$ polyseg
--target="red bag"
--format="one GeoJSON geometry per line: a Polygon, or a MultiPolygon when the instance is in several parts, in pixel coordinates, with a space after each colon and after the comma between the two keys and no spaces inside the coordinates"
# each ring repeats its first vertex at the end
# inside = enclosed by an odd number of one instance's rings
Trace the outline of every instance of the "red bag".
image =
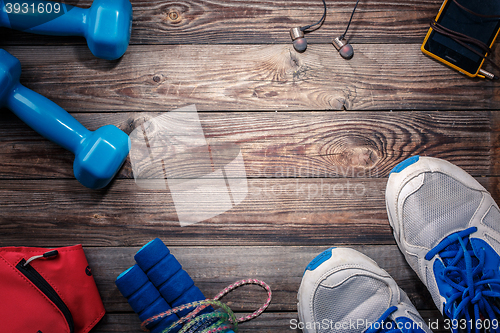
{"type": "Polygon", "coordinates": [[[69,247],[57,248],[56,251],[44,248],[12,247],[0,248],[0,332],[37,333],[88,333],[106,313],[81,244],[69,247]]]}

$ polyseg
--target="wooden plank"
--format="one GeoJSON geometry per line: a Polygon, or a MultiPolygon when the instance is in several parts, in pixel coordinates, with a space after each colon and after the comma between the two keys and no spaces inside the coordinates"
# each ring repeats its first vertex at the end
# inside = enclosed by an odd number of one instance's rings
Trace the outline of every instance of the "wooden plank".
{"type": "MultiPolygon", "coordinates": [[[[199,117],[207,143],[212,146],[233,144],[240,149],[244,160],[247,178],[372,178],[387,177],[390,171],[396,164],[409,157],[418,154],[443,158],[461,167],[475,176],[499,176],[500,172],[497,168],[497,155],[491,147],[498,147],[499,112],[383,112],[295,112],[291,113],[245,112],[200,112],[199,117]]],[[[0,179],[22,179],[73,178],[73,154],[42,138],[7,110],[2,109],[0,138],[0,179]]],[[[92,131],[106,124],[115,124],[129,134],[145,122],[166,113],[139,112],[135,113],[111,113],[73,114],[79,121],[92,131]]],[[[196,159],[198,155],[193,152],[192,156],[183,156],[182,163],[169,163],[169,177],[190,177],[199,171],[201,162],[196,159]]],[[[135,178],[129,158],[118,178],[135,178]]],[[[169,160],[174,157],[168,152],[163,160],[169,160]]],[[[134,160],[138,159],[134,150],[134,160]]]]}
{"type": "MultiPolygon", "coordinates": [[[[160,1],[133,0],[134,20],[131,40],[131,44],[251,44],[290,43],[289,28],[313,24],[321,17],[323,10],[322,2],[301,0],[291,1],[262,1],[258,0],[236,1],[225,1],[219,0],[211,1],[189,0],[178,3],[164,0],[160,1]]],[[[429,22],[436,16],[442,1],[438,0],[430,0],[415,2],[405,2],[376,0],[360,3],[350,30],[349,36],[355,43],[421,43],[429,26],[429,22]]],[[[328,9],[327,19],[321,28],[308,36],[309,43],[330,43],[334,36],[338,36],[344,32],[355,2],[351,1],[327,1],[328,9]]],[[[6,29],[0,29],[0,40],[6,45],[37,45],[84,44],[83,38],[39,37],[6,29]]],[[[88,7],[92,1],[80,1],[74,0],[68,2],[81,7],[88,7]]]]}
{"type": "MultiPolygon", "coordinates": [[[[25,181],[0,181],[0,246],[23,244],[27,246],[58,246],[82,243],[88,246],[135,246],[143,244],[156,236],[168,239],[171,245],[195,246],[200,245],[304,245],[359,244],[395,244],[388,222],[384,196],[387,179],[313,179],[248,179],[248,195],[240,204],[221,214],[189,226],[181,227],[170,191],[140,189],[132,180],[115,180],[109,188],[99,191],[86,189],[75,180],[25,181]]],[[[221,206],[218,201],[228,190],[199,193],[198,198],[191,203],[187,202],[183,212],[198,217],[201,203],[212,203],[217,214],[221,206]]],[[[490,191],[496,201],[500,203],[497,177],[480,177],[479,181],[490,191]]]]}
{"type": "MultiPolygon", "coordinates": [[[[290,312],[280,313],[273,312],[271,313],[265,313],[251,321],[243,323],[239,326],[239,332],[244,333],[257,331],[264,333],[291,333],[289,332],[299,333],[303,331],[299,329],[293,329],[297,326],[295,324],[298,319],[298,314],[290,312]]],[[[125,333],[140,333],[144,332],[140,328],[140,322],[136,314],[107,314],[91,333],[112,333],[116,332],[125,333]]],[[[432,329],[436,333],[450,332],[444,328],[444,320],[437,310],[425,310],[419,312],[426,323],[436,323],[440,325],[440,329],[432,329]]]]}
{"type": "MultiPolygon", "coordinates": [[[[296,311],[297,294],[304,270],[310,261],[327,248],[337,244],[333,243],[327,246],[277,246],[255,247],[238,246],[232,247],[223,246],[207,247],[170,247],[168,239],[162,239],[205,295],[212,298],[227,286],[241,279],[253,278],[265,281],[273,290],[273,300],[269,308],[270,312],[296,311]]],[[[110,313],[131,311],[130,307],[113,282],[120,273],[135,264],[133,256],[139,249],[138,247],[115,247],[99,248],[86,247],[85,251],[106,309],[110,313]]],[[[365,254],[374,260],[394,278],[398,284],[408,295],[418,309],[434,309],[435,307],[427,290],[407,263],[396,245],[382,246],[364,246],[350,246],[365,254]]],[[[244,312],[251,312],[259,308],[267,298],[266,292],[257,286],[245,286],[234,291],[222,299],[233,311],[244,312]]]]}
{"type": "MultiPolygon", "coordinates": [[[[341,243],[394,244],[387,219],[383,195],[386,180],[380,179],[371,180],[323,179],[260,179],[248,181],[248,197],[232,210],[203,222],[187,227],[180,227],[176,211],[169,191],[143,190],[131,180],[117,180],[107,189],[98,191],[86,189],[75,180],[23,181],[0,181],[0,222],[1,246],[18,244],[52,246],[62,244],[84,243],[88,245],[121,246],[139,245],[156,236],[171,237],[174,245],[211,245],[215,244],[238,245],[242,244],[263,245],[277,244],[286,245],[303,245],[341,243]],[[353,188],[361,191],[359,196],[355,194],[353,188]]],[[[212,200],[222,193],[205,193],[201,201],[212,200]]],[[[192,212],[196,213],[200,208],[193,202],[192,212]]]]}
{"type": "MultiPolygon", "coordinates": [[[[282,333],[289,332],[300,333],[302,330],[290,328],[290,321],[298,318],[297,313],[277,313],[272,312],[268,313],[265,313],[253,320],[243,323],[237,327],[239,327],[238,332],[242,333],[249,332],[256,332],[256,331],[265,333],[284,332],[282,333]]],[[[127,313],[125,314],[106,314],[102,320],[97,324],[92,333],[114,333],[118,332],[123,333],[142,333],[144,332],[140,327],[141,322],[136,314],[127,313]]],[[[247,314],[236,314],[242,316],[247,314]]]]}
{"type": "Polygon", "coordinates": [[[51,99],[68,111],[100,112],[105,111],[165,111],[195,103],[200,111],[219,111],[223,110],[244,111],[347,110],[472,110],[500,109],[497,85],[491,81],[470,79],[422,54],[418,44],[401,45],[393,44],[356,44],[356,56],[349,61],[343,61],[331,45],[316,45],[303,54],[296,53],[290,45],[229,45],[223,50],[217,45],[131,46],[127,54],[118,62],[107,62],[94,58],[84,46],[64,47],[34,47],[12,46],[5,48],[19,58],[23,66],[22,83],[51,99]]]}
{"type": "MultiPolygon", "coordinates": [[[[272,247],[170,247],[172,252],[208,298],[213,297],[225,286],[243,278],[260,278],[270,285],[273,291],[273,300],[268,310],[260,317],[241,326],[242,332],[246,329],[263,331],[273,329],[279,332],[290,330],[291,319],[297,319],[296,306],[296,296],[302,277],[303,270],[312,259],[326,248],[317,246],[307,247],[272,247]]],[[[96,332],[122,332],[136,332],[140,324],[138,317],[132,313],[130,307],[114,285],[114,280],[119,273],[134,264],[133,256],[139,248],[85,248],[86,253],[108,314],[96,328],[96,332]]],[[[426,289],[406,263],[404,258],[396,246],[354,246],[353,248],[371,257],[395,279],[398,284],[409,296],[425,320],[435,322],[440,317],[426,289]]],[[[254,286],[244,286],[222,299],[227,304],[239,315],[253,311],[261,305],[265,299],[265,292],[254,286]]]]}

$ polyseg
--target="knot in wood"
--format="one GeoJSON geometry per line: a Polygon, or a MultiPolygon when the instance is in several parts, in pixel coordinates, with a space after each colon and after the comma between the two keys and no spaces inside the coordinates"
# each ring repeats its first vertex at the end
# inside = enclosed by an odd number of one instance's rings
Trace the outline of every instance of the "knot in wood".
{"type": "Polygon", "coordinates": [[[181,17],[178,11],[174,10],[171,10],[167,15],[169,20],[173,23],[177,23],[181,21],[181,17]]]}
{"type": "Polygon", "coordinates": [[[381,149],[378,143],[370,138],[365,136],[360,133],[351,133],[347,132],[340,136],[333,139],[328,146],[327,151],[327,156],[331,156],[333,165],[341,166],[345,169],[351,169],[355,173],[364,172],[364,170],[370,170],[375,169],[380,159],[381,149]]]}

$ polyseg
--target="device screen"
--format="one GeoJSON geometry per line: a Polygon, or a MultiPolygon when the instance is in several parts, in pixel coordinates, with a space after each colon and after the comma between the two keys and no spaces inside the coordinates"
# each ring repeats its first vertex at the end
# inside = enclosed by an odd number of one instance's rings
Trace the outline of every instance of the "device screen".
{"type": "MultiPolygon", "coordinates": [[[[447,28],[474,38],[479,40],[490,46],[494,39],[497,32],[500,27],[500,20],[497,18],[483,18],[467,12],[455,4],[452,0],[448,0],[439,17],[436,21],[447,28]]],[[[425,49],[441,58],[470,73],[476,73],[479,69],[482,62],[483,58],[456,42],[452,39],[439,33],[432,31],[425,46],[425,49]]],[[[488,15],[500,15],[500,0],[457,0],[461,5],[479,14],[488,15]]],[[[472,45],[469,45],[482,54],[485,52],[472,45]]]]}

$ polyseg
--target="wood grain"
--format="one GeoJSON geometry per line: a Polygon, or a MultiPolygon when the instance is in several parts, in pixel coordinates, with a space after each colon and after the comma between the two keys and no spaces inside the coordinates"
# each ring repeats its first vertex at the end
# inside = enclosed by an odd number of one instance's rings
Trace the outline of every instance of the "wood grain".
{"type": "MultiPolygon", "coordinates": [[[[228,1],[217,0],[213,1],[187,0],[173,2],[164,0],[160,1],[133,0],[134,18],[131,42],[134,45],[141,44],[264,44],[277,43],[286,44],[290,43],[289,28],[313,24],[321,17],[323,10],[322,2],[305,0],[287,1],[236,0],[228,1]]],[[[361,2],[351,27],[349,37],[356,43],[421,43],[432,19],[436,16],[442,1],[438,0],[430,0],[414,2],[405,2],[375,0],[361,2]]],[[[344,32],[354,5],[355,1],[327,1],[328,9],[327,18],[322,28],[308,35],[309,44],[330,43],[332,39],[344,32]]],[[[4,28],[0,30],[0,40],[6,45],[43,45],[82,44],[86,42],[83,38],[53,37],[39,37],[4,28]]],[[[67,2],[82,7],[89,7],[91,2],[74,0],[67,2]]]]}
{"type": "MultiPolygon", "coordinates": [[[[299,329],[294,329],[298,315],[290,312],[273,312],[263,314],[259,317],[249,322],[242,323],[239,327],[239,332],[244,333],[252,332],[273,333],[299,333],[303,331],[299,329]]],[[[140,333],[144,332],[140,328],[140,322],[136,314],[107,314],[91,333],[113,333],[117,332],[124,333],[140,333]]],[[[426,323],[436,323],[440,325],[438,329],[433,329],[433,332],[438,333],[449,332],[444,327],[444,320],[437,310],[424,310],[419,312],[426,323]]]]}
{"type": "MultiPolygon", "coordinates": [[[[332,243],[325,246],[260,246],[254,247],[240,246],[230,247],[224,246],[202,247],[170,247],[168,239],[162,239],[205,295],[207,297],[213,297],[230,284],[242,279],[253,278],[265,281],[273,291],[273,301],[269,308],[269,312],[296,311],[297,294],[304,270],[308,263],[320,253],[328,248],[338,244],[332,243]]],[[[132,311],[126,300],[122,297],[114,283],[117,276],[135,263],[133,256],[140,249],[136,247],[96,247],[86,247],[85,251],[106,309],[109,313],[132,311]]],[[[430,296],[423,285],[407,263],[396,245],[380,246],[349,246],[363,253],[374,260],[394,278],[398,284],[409,296],[418,309],[434,309],[435,307],[430,296]]],[[[252,312],[265,302],[266,292],[257,286],[243,286],[222,299],[236,312],[252,312]]]]}
{"type": "MultiPolygon", "coordinates": [[[[302,277],[303,270],[314,257],[328,247],[316,246],[284,247],[271,246],[267,247],[172,247],[168,247],[207,297],[212,297],[227,285],[244,278],[254,278],[261,279],[270,285],[273,291],[273,299],[268,310],[258,318],[241,325],[241,332],[257,331],[262,332],[290,332],[291,319],[297,319],[296,307],[297,293],[302,277]]],[[[139,332],[139,320],[119,292],[114,284],[115,277],[134,263],[133,256],[139,248],[135,247],[123,248],[84,248],[107,311],[106,315],[96,328],[94,332],[139,332]]],[[[398,284],[408,295],[426,322],[443,322],[426,289],[406,263],[404,258],[396,246],[354,246],[352,247],[373,259],[395,279],[398,284]]],[[[258,286],[244,286],[222,299],[239,316],[255,310],[264,300],[265,294],[258,286]]]]}
{"type": "MultiPolygon", "coordinates": [[[[396,164],[409,157],[418,154],[443,158],[461,167],[475,176],[499,176],[497,152],[499,121],[498,112],[378,112],[295,112],[291,113],[245,112],[200,112],[199,117],[207,145],[224,151],[226,145],[234,145],[242,153],[247,178],[374,178],[385,177],[396,164]]],[[[73,154],[44,139],[4,108],[0,118],[0,179],[36,179],[73,178],[73,154]]],[[[75,118],[92,131],[106,124],[115,124],[128,134],[140,129],[144,123],[155,123],[155,118],[167,123],[167,113],[138,112],[134,113],[75,113],[75,118]]],[[[168,178],[184,178],[200,175],[202,164],[198,157],[203,156],[191,150],[188,155],[179,155],[175,163],[170,162],[176,156],[168,151],[164,151],[164,160],[169,162],[168,178]]],[[[118,177],[130,179],[135,178],[129,158],[118,177]]],[[[211,153],[211,159],[225,165],[236,156],[211,153]]],[[[142,159],[134,148],[131,154],[135,164],[142,159]]],[[[172,141],[172,150],[179,151],[183,146],[172,141]]],[[[176,116],[176,124],[188,128],[190,122],[181,123],[176,116]]],[[[160,137],[168,134],[159,132],[160,137]]],[[[146,157],[143,163],[150,163],[146,157]]],[[[163,174],[156,177],[164,178],[163,174]]]]}
{"type": "MultiPolygon", "coordinates": [[[[384,195],[387,180],[382,178],[366,179],[331,178],[327,179],[299,179],[249,179],[248,184],[248,194],[242,202],[226,212],[190,226],[181,227],[170,191],[148,190],[138,187],[133,180],[115,180],[109,188],[97,191],[84,188],[76,180],[0,181],[0,246],[9,246],[21,244],[28,246],[58,246],[82,243],[88,246],[138,246],[155,237],[163,237],[172,245],[194,246],[223,244],[228,246],[247,245],[278,245],[283,246],[304,245],[357,244],[378,245],[395,243],[388,223],[384,195]]],[[[228,192],[222,190],[198,193],[199,197],[182,210],[194,219],[200,211],[199,204],[210,203],[218,213],[220,205],[218,198],[228,192]]],[[[478,181],[490,191],[497,202],[500,198],[497,177],[480,177],[478,181]]]]}
{"type": "Polygon", "coordinates": [[[485,110],[500,109],[500,101],[493,97],[498,94],[498,85],[486,80],[470,79],[422,54],[417,44],[401,44],[365,45],[356,46],[356,56],[350,61],[343,61],[331,45],[316,45],[303,54],[296,53],[290,45],[231,45],[222,49],[216,45],[132,46],[120,61],[108,62],[94,58],[86,48],[79,46],[57,47],[32,47],[14,46],[5,48],[19,58],[23,66],[22,82],[28,87],[49,98],[70,112],[137,111],[165,111],[195,103],[199,111],[246,111],[347,110],[485,110]]]}
{"type": "MultiPolygon", "coordinates": [[[[190,153],[166,157],[169,172],[147,174],[166,190],[141,188],[136,184],[130,158],[107,189],[94,191],[83,187],[73,178],[73,155],[38,135],[7,109],[0,110],[0,246],[32,246],[55,247],[82,243],[108,314],[91,333],[141,333],[139,319],[114,285],[115,277],[134,263],[133,256],[142,245],[156,237],[162,238],[207,297],[215,295],[219,290],[238,279],[252,277],[268,282],[275,293],[270,309],[259,318],[241,326],[240,332],[301,332],[290,328],[290,319],[297,319],[296,298],[304,267],[318,254],[330,246],[351,246],[377,261],[409,296],[425,319],[444,324],[426,289],[406,263],[395,242],[387,218],[384,196],[388,173],[400,161],[417,154],[446,159],[471,173],[500,203],[500,90],[496,82],[470,79],[423,55],[419,49],[431,19],[435,16],[443,0],[402,1],[390,0],[361,1],[348,34],[356,52],[353,60],[343,61],[330,43],[343,32],[355,1],[327,1],[329,9],[323,28],[307,35],[309,47],[302,55],[293,50],[288,29],[315,22],[322,12],[321,1],[304,0],[194,0],[166,1],[132,0],[134,15],[131,43],[123,59],[111,62],[95,58],[88,49],[84,38],[40,36],[0,28],[0,46],[20,59],[23,69],[21,82],[65,108],[90,130],[114,123],[128,134],[168,111],[195,103],[207,143],[213,172],[234,156],[216,155],[217,149],[229,147],[242,153],[246,175],[231,176],[237,168],[227,168],[228,180],[247,178],[248,192],[241,203],[221,214],[190,226],[181,227],[168,180],[185,181],[203,174],[199,150],[186,150],[177,142],[171,142],[173,150],[190,153]]],[[[265,294],[256,287],[241,288],[224,300],[239,314],[251,312],[264,301],[265,294]]],[[[190,213],[198,214],[200,204],[222,196],[222,190],[203,194],[190,207],[190,213]]],[[[68,0],[74,6],[89,7],[92,0],[68,0]]],[[[499,47],[493,46],[493,61],[500,62],[499,47]]],[[[155,137],[162,138],[164,133],[156,130],[155,137]]]]}
{"type": "MultiPolygon", "coordinates": [[[[143,243],[156,236],[166,237],[172,240],[172,245],[210,245],[222,243],[228,245],[302,245],[340,243],[394,244],[387,219],[383,195],[386,180],[310,179],[265,179],[248,181],[249,194],[243,202],[230,211],[201,223],[186,227],[180,227],[178,217],[169,191],[147,190],[139,188],[132,180],[116,180],[107,190],[91,191],[78,184],[76,180],[26,181],[0,181],[0,222],[1,242],[3,246],[18,244],[44,246],[80,243],[96,246],[131,246],[143,243]]],[[[200,201],[209,201],[223,193],[203,193],[200,201]]],[[[195,214],[198,210],[197,204],[193,203],[191,212],[195,214]]]]}
{"type": "MultiPolygon", "coordinates": [[[[290,329],[290,320],[296,319],[298,318],[297,314],[288,312],[282,313],[271,312],[269,313],[265,313],[258,317],[258,318],[240,325],[238,332],[256,332],[256,331],[265,333],[282,332],[287,332],[299,333],[303,330],[295,329],[290,329]]],[[[118,332],[123,333],[140,333],[144,332],[140,327],[141,322],[136,314],[130,313],[124,314],[106,314],[102,320],[98,323],[92,333],[114,333],[118,332]]],[[[240,316],[245,314],[236,314],[240,316]]]]}

